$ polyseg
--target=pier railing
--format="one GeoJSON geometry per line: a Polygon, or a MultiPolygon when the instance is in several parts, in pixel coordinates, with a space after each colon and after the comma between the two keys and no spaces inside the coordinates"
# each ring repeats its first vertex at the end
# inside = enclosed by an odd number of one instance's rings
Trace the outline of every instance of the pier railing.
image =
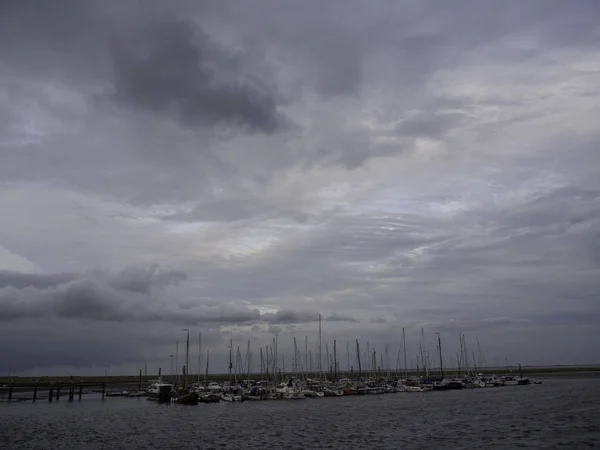
{"type": "Polygon", "coordinates": [[[116,380],[94,381],[75,380],[57,381],[17,382],[10,382],[6,385],[0,386],[0,398],[7,402],[29,400],[35,402],[41,400],[45,400],[49,402],[57,401],[66,396],[69,402],[76,399],[81,400],[83,394],[91,392],[101,394],[102,400],[108,394],[118,389],[136,389],[141,390],[146,386],[141,379],[136,380],[116,380]]]}

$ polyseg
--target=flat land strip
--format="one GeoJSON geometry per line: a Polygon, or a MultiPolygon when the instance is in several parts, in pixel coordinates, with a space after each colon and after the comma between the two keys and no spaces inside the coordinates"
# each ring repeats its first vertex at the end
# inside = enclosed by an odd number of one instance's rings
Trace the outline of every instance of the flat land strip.
{"type": "MultiPolygon", "coordinates": [[[[129,384],[139,383],[139,375],[124,376],[71,376],[63,376],[47,377],[43,376],[35,377],[0,377],[0,385],[11,383],[18,384],[41,383],[45,384],[52,383],[86,383],[129,384]]],[[[522,371],[524,375],[532,377],[576,376],[595,375],[600,375],[600,365],[595,366],[565,366],[543,367],[523,367],[522,371]]],[[[478,372],[486,374],[506,374],[510,372],[503,367],[480,370],[478,372]]],[[[208,381],[224,381],[229,379],[229,374],[208,374],[208,381]]],[[[236,378],[241,379],[249,378],[255,380],[266,378],[264,374],[253,373],[248,376],[244,374],[238,374],[236,378]]],[[[157,379],[157,375],[142,376],[142,383],[146,384],[151,380],[157,379]]],[[[192,383],[198,380],[198,374],[188,374],[188,382],[192,383]]],[[[338,378],[353,376],[351,373],[339,372],[338,378]]],[[[451,376],[455,374],[456,369],[449,368],[444,371],[451,376]]],[[[512,368],[512,374],[519,375],[519,368],[512,368]]],[[[434,377],[440,374],[434,369],[429,373],[434,377]]],[[[284,373],[281,377],[294,376],[294,373],[284,373]]],[[[168,382],[171,375],[163,375],[163,379],[168,382]]],[[[416,375],[416,371],[409,371],[408,376],[416,375]]],[[[382,370],[381,375],[386,376],[388,372],[382,370]]],[[[199,380],[204,381],[203,373],[199,380]]],[[[312,377],[318,377],[318,374],[313,374],[312,377]]],[[[389,371],[393,375],[396,371],[389,371]]],[[[398,374],[404,375],[403,371],[398,374]]]]}

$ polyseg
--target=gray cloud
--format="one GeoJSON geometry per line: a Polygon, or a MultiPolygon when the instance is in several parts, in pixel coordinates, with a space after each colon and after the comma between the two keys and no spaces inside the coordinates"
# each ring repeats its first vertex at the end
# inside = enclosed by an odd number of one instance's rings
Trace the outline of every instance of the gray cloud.
{"type": "MultiPolygon", "coordinates": [[[[148,269],[138,268],[128,268],[116,274],[97,272],[69,275],[65,274],[45,275],[26,274],[3,271],[1,280],[4,286],[0,289],[0,320],[7,320],[50,317],[65,319],[113,322],[169,322],[191,325],[214,323],[235,323],[262,322],[270,324],[298,324],[318,321],[319,312],[306,310],[280,309],[274,313],[261,313],[257,310],[233,303],[203,304],[178,300],[166,289],[185,280],[186,274],[179,271],[163,271],[154,266],[148,269]],[[166,301],[161,299],[165,294],[170,298],[166,301]]],[[[348,322],[359,323],[357,319],[334,312],[323,319],[328,322],[348,322]]]]}
{"type": "Polygon", "coordinates": [[[77,275],[73,274],[46,274],[24,273],[15,272],[7,270],[2,270],[0,273],[0,288],[13,287],[11,288],[22,289],[27,287],[40,288],[46,288],[53,287],[59,284],[71,281],[76,278],[77,275]]]}
{"type": "Polygon", "coordinates": [[[282,354],[291,355],[293,338],[306,338],[314,353],[320,311],[325,343],[367,341],[378,351],[397,352],[400,330],[406,329],[410,354],[416,356],[421,326],[430,345],[434,332],[440,332],[450,355],[455,351],[458,330],[479,338],[489,359],[508,357],[531,363],[570,362],[597,357],[599,273],[600,187],[598,117],[598,1],[584,0],[574,5],[544,0],[496,2],[366,2],[358,0],[229,2],[161,1],[86,2],[63,0],[55,2],[8,1],[0,3],[0,313],[2,329],[4,364],[32,372],[63,373],[68,369],[93,372],[101,364],[128,373],[144,363],[165,368],[184,327],[200,331],[217,370],[226,370],[227,343],[265,347],[277,332],[282,354]],[[85,333],[89,355],[77,345],[85,333]],[[65,350],[51,353],[43,343],[65,350]]]}
{"type": "Polygon", "coordinates": [[[252,131],[272,133],[285,126],[286,118],[277,110],[277,97],[259,76],[243,73],[244,58],[234,52],[228,51],[216,43],[204,32],[190,21],[175,21],[153,24],[132,40],[128,36],[126,42],[119,41],[114,48],[115,75],[113,100],[123,105],[172,116],[186,126],[240,126],[252,131]]]}
{"type": "Polygon", "coordinates": [[[440,113],[434,112],[420,112],[402,121],[396,130],[399,135],[413,137],[427,137],[437,139],[441,138],[446,131],[455,127],[465,120],[465,114],[453,112],[444,112],[440,113]]]}
{"type": "Polygon", "coordinates": [[[354,323],[358,323],[361,321],[351,316],[340,314],[336,312],[335,312],[330,315],[324,318],[326,319],[323,319],[327,322],[343,322],[354,323]]]}

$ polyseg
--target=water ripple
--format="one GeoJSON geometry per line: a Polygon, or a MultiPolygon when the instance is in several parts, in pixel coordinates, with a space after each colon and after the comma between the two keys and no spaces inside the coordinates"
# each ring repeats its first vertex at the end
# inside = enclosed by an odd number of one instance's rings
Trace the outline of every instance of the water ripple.
{"type": "Polygon", "coordinates": [[[393,394],[378,396],[359,396],[303,400],[299,402],[279,401],[207,404],[190,407],[175,405],[160,405],[140,399],[111,398],[104,401],[92,396],[85,397],[81,402],[58,402],[0,404],[0,447],[13,450],[26,449],[178,449],[359,449],[486,448],[559,448],[574,449],[600,445],[600,379],[548,379],[543,385],[417,394],[393,394]]]}

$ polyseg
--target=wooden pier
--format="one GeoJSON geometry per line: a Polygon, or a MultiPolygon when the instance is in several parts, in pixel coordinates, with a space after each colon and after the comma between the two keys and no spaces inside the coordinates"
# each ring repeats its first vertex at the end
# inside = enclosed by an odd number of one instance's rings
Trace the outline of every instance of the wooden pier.
{"type": "Polygon", "coordinates": [[[140,392],[146,386],[142,384],[142,378],[140,377],[136,380],[125,381],[123,380],[86,381],[82,380],[50,381],[24,382],[10,382],[4,386],[0,386],[0,401],[8,402],[17,401],[30,401],[34,402],[43,400],[49,402],[58,401],[62,398],[66,398],[69,402],[76,400],[81,400],[83,395],[90,392],[101,394],[101,399],[103,399],[110,393],[118,390],[131,389],[136,389],[140,392]]]}

